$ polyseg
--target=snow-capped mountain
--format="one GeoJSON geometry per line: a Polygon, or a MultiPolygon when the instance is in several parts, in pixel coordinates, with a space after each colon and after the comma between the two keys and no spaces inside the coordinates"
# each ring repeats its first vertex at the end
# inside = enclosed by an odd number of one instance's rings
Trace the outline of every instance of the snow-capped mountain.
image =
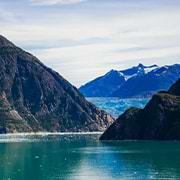
{"type": "Polygon", "coordinates": [[[103,76],[99,77],[92,81],[91,81],[80,88],[81,93],[88,97],[118,97],[122,98],[141,97],[146,97],[150,96],[156,92],[161,90],[168,89],[179,77],[180,79],[180,66],[179,64],[175,64],[170,66],[164,65],[166,66],[156,66],[158,65],[144,66],[143,64],[139,64],[139,65],[128,69],[117,71],[119,70],[112,70],[107,73],[103,76]]]}
{"type": "Polygon", "coordinates": [[[130,68],[131,69],[122,70],[118,72],[122,73],[120,74],[123,75],[126,81],[131,78],[137,76],[143,75],[148,73],[153,70],[157,69],[158,67],[157,65],[145,66],[143,64],[139,64],[138,66],[130,68]]]}
{"type": "Polygon", "coordinates": [[[90,97],[109,97],[113,91],[114,93],[118,88],[119,87],[125,82],[125,78],[123,74],[119,73],[119,71],[113,70],[111,70],[103,76],[99,77],[92,81],[91,81],[83,86],[79,89],[85,96],[90,97]]]}

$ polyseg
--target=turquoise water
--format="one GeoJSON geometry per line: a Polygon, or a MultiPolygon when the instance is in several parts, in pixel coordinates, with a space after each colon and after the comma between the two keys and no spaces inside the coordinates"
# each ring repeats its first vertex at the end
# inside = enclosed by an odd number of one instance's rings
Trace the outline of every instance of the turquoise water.
{"type": "Polygon", "coordinates": [[[142,98],[128,99],[110,98],[87,98],[87,100],[91,102],[97,106],[98,107],[104,110],[109,113],[114,117],[116,118],[120,115],[126,110],[131,107],[135,107],[142,108],[146,105],[149,100],[148,98],[142,98]]]}
{"type": "Polygon", "coordinates": [[[161,142],[133,141],[111,142],[98,142],[99,134],[93,134],[89,135],[87,134],[77,135],[73,134],[69,135],[65,134],[63,135],[56,135],[16,136],[0,136],[0,180],[8,180],[62,180],[106,180],[129,179],[180,179],[180,142],[161,142]]]}

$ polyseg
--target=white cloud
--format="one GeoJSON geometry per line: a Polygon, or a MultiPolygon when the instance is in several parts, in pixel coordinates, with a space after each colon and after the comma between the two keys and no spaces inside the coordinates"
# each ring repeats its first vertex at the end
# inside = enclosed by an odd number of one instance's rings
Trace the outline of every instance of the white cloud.
{"type": "Polygon", "coordinates": [[[31,0],[29,1],[35,5],[52,5],[61,4],[65,5],[70,4],[75,4],[87,1],[88,0],[31,0]]]}
{"type": "MultiPolygon", "coordinates": [[[[49,6],[43,7],[25,6],[29,3],[21,4],[23,8],[1,7],[5,11],[0,11],[0,18],[5,20],[0,22],[0,34],[4,35],[15,43],[36,55],[42,61],[49,66],[55,69],[66,78],[75,85],[78,86],[100,75],[113,68],[118,69],[126,68],[130,66],[138,64],[140,62],[147,64],[167,64],[180,63],[180,20],[180,7],[176,6],[164,7],[164,1],[158,0],[159,9],[155,9],[152,5],[150,0],[147,7],[145,1],[133,0],[133,2],[138,7],[140,3],[142,9],[129,9],[129,5],[132,1],[127,1],[126,6],[122,5],[121,1],[113,0],[109,1],[93,1],[89,4],[81,3],[76,6],[49,6]],[[11,13],[6,14],[7,11],[11,13]]],[[[44,0],[46,1],[37,0],[31,1],[31,3],[43,3],[51,5],[58,3],[65,3],[61,0],[44,0]]],[[[74,3],[82,2],[77,0],[65,2],[74,3]]],[[[157,0],[152,0],[154,4],[157,0]]]]}
{"type": "MultiPolygon", "coordinates": [[[[48,65],[60,72],[74,84],[78,86],[84,83],[88,80],[95,78],[95,77],[103,74],[113,68],[120,69],[130,66],[129,64],[132,63],[131,66],[142,62],[146,64],[169,64],[170,59],[167,58],[176,55],[180,55],[180,47],[161,48],[157,49],[156,48],[136,51],[128,51],[129,48],[138,47],[137,45],[132,45],[117,43],[108,44],[85,45],[73,47],[61,48],[56,48],[36,50],[31,51],[41,59],[48,65]],[[113,52],[115,48],[119,48],[119,52],[113,52]],[[161,62],[157,61],[157,59],[161,59],[161,62]],[[125,63],[129,61],[131,63],[125,63]]],[[[171,59],[171,63],[175,63],[177,59],[171,59]]]]}

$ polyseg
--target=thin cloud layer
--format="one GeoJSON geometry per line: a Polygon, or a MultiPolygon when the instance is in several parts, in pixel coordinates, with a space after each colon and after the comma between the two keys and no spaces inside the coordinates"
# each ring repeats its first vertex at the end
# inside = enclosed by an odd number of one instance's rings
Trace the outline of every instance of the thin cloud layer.
{"type": "Polygon", "coordinates": [[[75,4],[87,1],[85,0],[31,0],[29,1],[35,5],[53,5],[60,4],[64,5],[67,4],[65,5],[71,4],[75,4]]]}

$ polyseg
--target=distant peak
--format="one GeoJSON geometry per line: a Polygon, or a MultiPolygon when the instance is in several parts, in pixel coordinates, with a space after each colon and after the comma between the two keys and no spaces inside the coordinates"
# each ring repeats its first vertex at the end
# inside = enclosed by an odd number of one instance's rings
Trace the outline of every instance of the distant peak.
{"type": "Polygon", "coordinates": [[[106,76],[105,77],[109,76],[120,75],[118,76],[122,76],[124,75],[120,72],[116,70],[112,69],[104,75],[106,76]]]}
{"type": "Polygon", "coordinates": [[[0,35],[0,47],[15,47],[15,45],[10,41],[6,38],[4,36],[0,35]]]}
{"type": "Polygon", "coordinates": [[[148,68],[159,67],[155,64],[152,65],[146,66],[141,63],[138,63],[140,64],[136,67],[144,68],[148,68]]]}
{"type": "Polygon", "coordinates": [[[106,74],[116,73],[119,71],[112,69],[106,74]]]}
{"type": "Polygon", "coordinates": [[[144,65],[141,63],[139,63],[138,67],[142,67],[143,69],[144,65]]]}

